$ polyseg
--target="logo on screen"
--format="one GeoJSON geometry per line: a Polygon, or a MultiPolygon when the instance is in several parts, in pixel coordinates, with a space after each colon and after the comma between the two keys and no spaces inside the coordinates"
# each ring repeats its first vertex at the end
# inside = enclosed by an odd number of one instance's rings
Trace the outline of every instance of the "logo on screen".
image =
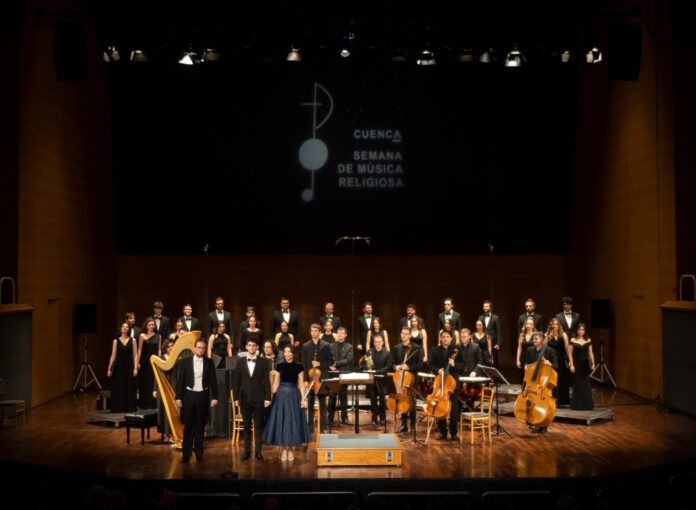
{"type": "Polygon", "coordinates": [[[317,132],[327,121],[333,113],[333,98],[327,89],[316,81],[313,85],[313,98],[311,102],[302,102],[300,106],[308,106],[312,108],[312,136],[304,141],[300,146],[298,153],[298,158],[301,166],[305,169],[310,172],[310,186],[302,191],[302,199],[306,202],[310,202],[314,199],[315,193],[315,172],[321,169],[326,163],[328,159],[328,148],[325,142],[317,137],[317,132]]]}

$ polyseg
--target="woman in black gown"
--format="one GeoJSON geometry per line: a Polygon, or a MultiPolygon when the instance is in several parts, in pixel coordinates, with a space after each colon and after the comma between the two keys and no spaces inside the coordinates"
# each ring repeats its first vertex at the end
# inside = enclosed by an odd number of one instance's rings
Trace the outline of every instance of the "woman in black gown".
{"type": "Polygon", "coordinates": [[[523,328],[518,338],[518,345],[516,359],[516,365],[521,371],[521,380],[524,381],[525,372],[523,367],[525,354],[528,348],[533,345],[533,334],[535,330],[534,322],[533,318],[527,318],[524,323],[523,328]]]}
{"type": "Polygon", "coordinates": [[[333,330],[333,322],[331,319],[327,319],[324,325],[324,332],[320,339],[328,343],[334,343],[336,340],[336,336],[333,330]]]}
{"type": "Polygon", "coordinates": [[[557,371],[558,377],[556,390],[557,406],[566,406],[570,404],[570,387],[569,354],[569,341],[558,319],[554,318],[549,321],[546,333],[548,340],[547,345],[556,352],[558,363],[558,367],[557,371]]]}
{"type": "Polygon", "coordinates": [[[281,460],[293,460],[294,456],[290,448],[306,444],[311,441],[311,436],[303,410],[307,404],[302,395],[304,388],[303,368],[302,364],[294,361],[293,348],[287,344],[283,350],[283,360],[276,364],[276,370],[279,376],[275,378],[274,391],[275,395],[269,419],[265,428],[263,439],[264,443],[272,444],[280,447],[280,454],[281,460]]]}
{"type": "Polygon", "coordinates": [[[208,340],[207,354],[210,359],[214,353],[221,358],[216,365],[216,368],[224,368],[224,358],[232,356],[232,347],[231,340],[228,334],[225,333],[225,326],[224,322],[219,322],[216,328],[216,334],[211,334],[208,340]]]}
{"type": "Polygon", "coordinates": [[[282,321],[280,326],[282,330],[276,334],[274,341],[277,349],[279,353],[282,353],[285,345],[294,345],[294,335],[288,332],[288,324],[286,321],[282,321]]]}
{"type": "Polygon", "coordinates": [[[136,410],[136,377],[138,372],[137,367],[137,348],[134,340],[130,335],[130,325],[125,321],[121,326],[121,336],[113,340],[112,351],[107,373],[112,380],[110,408],[111,412],[131,412],[136,410]]]}
{"type": "Polygon", "coordinates": [[[249,338],[254,338],[258,346],[259,345],[263,345],[263,335],[262,330],[256,327],[257,323],[256,317],[252,315],[248,317],[248,327],[243,330],[240,338],[239,349],[239,353],[246,352],[246,343],[249,338]]]}
{"type": "Polygon", "coordinates": [[[586,336],[586,328],[584,323],[580,323],[577,328],[576,337],[570,340],[570,372],[575,374],[573,386],[573,394],[570,403],[570,408],[576,410],[592,410],[594,407],[591,386],[591,380],[590,375],[595,367],[595,362],[590,338],[586,336]]]}
{"type": "Polygon", "coordinates": [[[493,365],[492,348],[490,335],[485,331],[483,321],[477,320],[475,324],[475,331],[472,335],[472,340],[477,344],[478,344],[481,351],[484,365],[491,366],[493,365]]]}
{"type": "MultiPolygon", "coordinates": [[[[158,416],[157,431],[164,435],[163,441],[170,444],[174,443],[170,423],[160,394],[159,394],[157,382],[155,381],[153,391],[153,396],[157,401],[158,416]]],[[[162,360],[167,361],[170,357],[174,342],[168,339],[163,341],[163,355],[161,356],[162,360]]],[[[164,376],[167,380],[172,388],[174,388],[175,384],[178,366],[176,366],[169,371],[164,372],[164,376]]]]}
{"type": "Polygon", "coordinates": [[[425,364],[428,360],[427,332],[423,329],[421,327],[419,318],[414,315],[411,319],[411,342],[419,346],[423,349],[424,354],[423,361],[425,364]]]}
{"type": "Polygon", "coordinates": [[[143,327],[143,332],[140,336],[138,350],[139,384],[139,400],[138,404],[141,409],[151,409],[156,408],[157,404],[156,400],[152,396],[152,389],[154,385],[154,375],[150,361],[151,355],[161,356],[161,336],[156,333],[156,325],[154,319],[150,317],[145,320],[143,327]]]}

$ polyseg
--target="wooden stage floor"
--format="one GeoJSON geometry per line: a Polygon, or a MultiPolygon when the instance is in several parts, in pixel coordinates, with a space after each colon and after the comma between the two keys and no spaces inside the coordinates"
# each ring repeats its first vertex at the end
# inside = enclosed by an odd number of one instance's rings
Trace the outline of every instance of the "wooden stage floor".
{"type": "MultiPolygon", "coordinates": [[[[403,466],[362,468],[340,467],[317,468],[314,444],[305,451],[296,450],[294,462],[281,462],[274,447],[263,446],[264,463],[252,459],[241,463],[242,443],[232,446],[233,470],[238,471],[240,479],[286,479],[367,478],[371,479],[454,478],[482,478],[492,479],[595,477],[608,476],[630,470],[696,458],[696,420],[679,414],[661,413],[654,404],[645,403],[623,393],[601,387],[594,389],[595,405],[614,409],[614,420],[601,420],[590,426],[571,422],[553,422],[545,435],[532,434],[524,424],[508,416],[501,416],[500,422],[512,436],[494,437],[492,445],[483,441],[478,433],[475,445],[456,443],[431,439],[427,449],[417,445],[404,444],[403,466]]],[[[227,470],[228,444],[223,438],[206,441],[205,463],[198,466],[193,458],[189,465],[180,465],[181,452],[161,443],[155,429],[151,429],[151,440],[142,447],[139,430],[131,430],[131,444],[126,445],[126,427],[114,428],[113,424],[89,423],[86,413],[95,408],[96,394],[67,394],[36,408],[27,416],[26,424],[17,428],[7,423],[0,427],[0,459],[133,480],[185,480],[218,479],[220,473],[227,470]]],[[[360,413],[362,433],[375,433],[369,425],[370,414],[360,413]]],[[[419,437],[425,439],[425,428],[421,424],[419,437]]],[[[341,432],[352,433],[354,428],[344,426],[341,432]]]]}

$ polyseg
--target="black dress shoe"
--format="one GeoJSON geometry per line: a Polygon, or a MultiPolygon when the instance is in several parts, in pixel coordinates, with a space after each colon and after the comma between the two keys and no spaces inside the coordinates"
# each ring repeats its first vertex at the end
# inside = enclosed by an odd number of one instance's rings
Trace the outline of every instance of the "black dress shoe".
{"type": "Polygon", "coordinates": [[[320,428],[320,432],[321,434],[325,434],[328,433],[328,430],[325,426],[324,428],[320,428]]]}
{"type": "Polygon", "coordinates": [[[532,430],[533,433],[541,433],[541,428],[537,427],[533,427],[532,430]]]}
{"type": "Polygon", "coordinates": [[[377,425],[378,427],[378,424],[376,420],[372,419],[371,421],[371,425],[376,427],[377,425]]]}
{"type": "Polygon", "coordinates": [[[436,440],[441,441],[446,439],[447,438],[446,434],[444,434],[440,433],[436,438],[436,440]]]}
{"type": "Polygon", "coordinates": [[[197,464],[198,462],[199,464],[204,462],[204,460],[202,456],[200,457],[196,457],[197,464]]]}
{"type": "Polygon", "coordinates": [[[245,452],[242,457],[242,461],[245,461],[249,459],[251,455],[250,452],[245,452]]]}
{"type": "Polygon", "coordinates": [[[259,461],[263,461],[264,460],[262,455],[261,453],[257,453],[256,455],[256,459],[259,461]]]}
{"type": "Polygon", "coordinates": [[[180,461],[181,464],[185,464],[189,462],[190,457],[182,457],[180,461]]]}
{"type": "Polygon", "coordinates": [[[397,430],[396,432],[397,434],[400,433],[408,432],[408,427],[404,424],[402,424],[397,430]]]}
{"type": "Polygon", "coordinates": [[[459,437],[455,434],[450,437],[450,441],[456,442],[454,441],[459,441],[459,437]]]}
{"type": "Polygon", "coordinates": [[[348,418],[349,417],[344,417],[341,419],[341,423],[345,425],[351,425],[351,423],[348,418]]]}

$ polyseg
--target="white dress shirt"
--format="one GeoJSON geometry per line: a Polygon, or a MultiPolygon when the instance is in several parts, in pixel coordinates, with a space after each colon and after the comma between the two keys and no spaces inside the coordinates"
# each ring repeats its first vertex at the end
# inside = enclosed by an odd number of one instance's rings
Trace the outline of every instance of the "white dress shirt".
{"type": "Polygon", "coordinates": [[[194,355],[193,359],[194,377],[194,385],[192,389],[193,391],[198,392],[203,391],[203,386],[202,382],[203,374],[203,369],[204,361],[203,357],[199,357],[194,355]]]}

